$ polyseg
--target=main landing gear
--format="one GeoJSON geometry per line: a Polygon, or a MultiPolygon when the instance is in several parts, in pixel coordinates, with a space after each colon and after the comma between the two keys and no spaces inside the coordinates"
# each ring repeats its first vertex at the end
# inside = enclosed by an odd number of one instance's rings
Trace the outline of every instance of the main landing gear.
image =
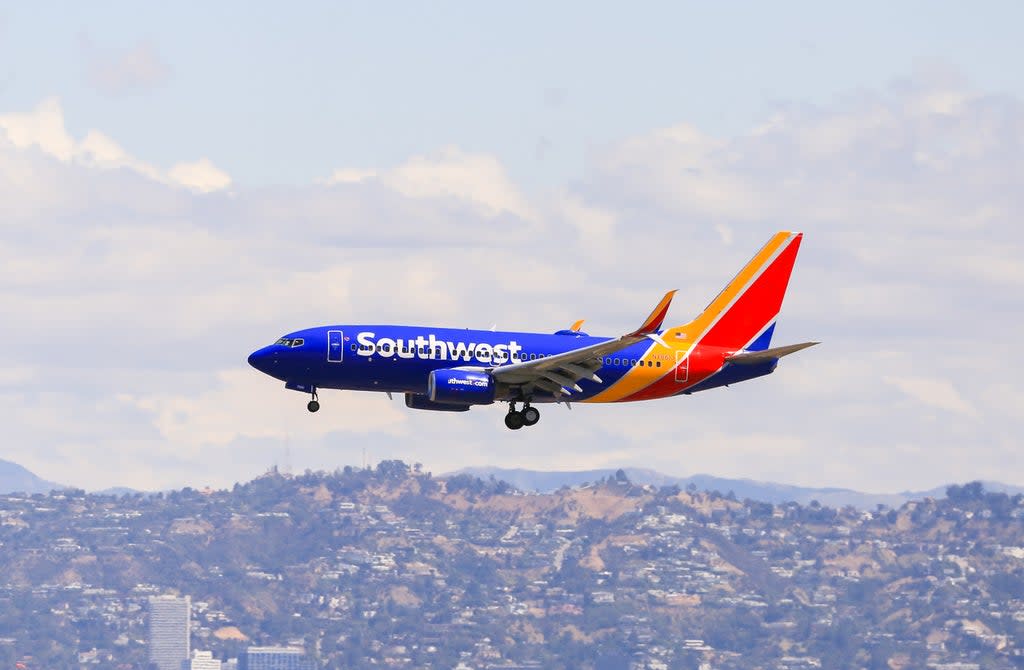
{"type": "Polygon", "coordinates": [[[307,407],[308,411],[312,413],[317,412],[320,408],[320,404],[318,401],[318,396],[315,390],[312,393],[312,399],[308,402],[307,407]]]}
{"type": "Polygon", "coordinates": [[[517,430],[525,426],[529,427],[535,425],[540,420],[540,412],[528,403],[524,404],[522,411],[516,411],[514,402],[509,402],[509,411],[506,415],[505,420],[505,425],[510,429],[517,430]]]}

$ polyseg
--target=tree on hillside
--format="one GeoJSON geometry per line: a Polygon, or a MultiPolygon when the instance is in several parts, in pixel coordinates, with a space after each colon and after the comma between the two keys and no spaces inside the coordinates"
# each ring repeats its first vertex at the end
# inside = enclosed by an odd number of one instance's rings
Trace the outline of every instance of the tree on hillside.
{"type": "Polygon", "coordinates": [[[957,503],[968,503],[972,501],[980,500],[984,494],[984,487],[981,481],[973,481],[962,486],[954,485],[949,486],[946,491],[947,498],[952,502],[957,503]]]}

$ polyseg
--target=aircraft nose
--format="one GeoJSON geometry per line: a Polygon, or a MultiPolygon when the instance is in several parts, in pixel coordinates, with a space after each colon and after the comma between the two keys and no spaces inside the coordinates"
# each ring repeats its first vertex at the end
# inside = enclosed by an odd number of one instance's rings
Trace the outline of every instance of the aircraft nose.
{"type": "Polygon", "coordinates": [[[252,353],[248,358],[248,362],[251,366],[260,371],[267,374],[271,374],[271,370],[275,362],[275,356],[272,352],[274,348],[269,346],[260,349],[252,353]]]}

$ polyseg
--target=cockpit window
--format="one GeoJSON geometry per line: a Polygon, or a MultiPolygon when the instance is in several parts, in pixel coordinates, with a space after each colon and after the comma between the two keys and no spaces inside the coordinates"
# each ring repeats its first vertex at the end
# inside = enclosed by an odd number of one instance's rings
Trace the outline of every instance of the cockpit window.
{"type": "Polygon", "coordinates": [[[278,345],[293,348],[297,347],[301,347],[304,343],[304,338],[281,338],[274,344],[278,345]]]}

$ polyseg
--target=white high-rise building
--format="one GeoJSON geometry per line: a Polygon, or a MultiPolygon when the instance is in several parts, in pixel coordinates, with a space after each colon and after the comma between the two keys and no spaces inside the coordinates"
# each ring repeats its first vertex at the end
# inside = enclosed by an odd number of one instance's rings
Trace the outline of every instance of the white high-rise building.
{"type": "Polygon", "coordinates": [[[245,670],[315,670],[315,663],[306,657],[304,649],[297,647],[248,647],[244,657],[245,663],[241,666],[245,670]]]}
{"type": "Polygon", "coordinates": [[[183,663],[188,661],[190,656],[190,627],[191,601],[189,596],[182,598],[170,595],[150,597],[149,602],[149,660],[161,670],[181,670],[183,663]]]}
{"type": "Polygon", "coordinates": [[[186,670],[222,670],[222,661],[214,659],[211,651],[193,651],[192,656],[190,661],[186,662],[183,666],[186,670]]]}

